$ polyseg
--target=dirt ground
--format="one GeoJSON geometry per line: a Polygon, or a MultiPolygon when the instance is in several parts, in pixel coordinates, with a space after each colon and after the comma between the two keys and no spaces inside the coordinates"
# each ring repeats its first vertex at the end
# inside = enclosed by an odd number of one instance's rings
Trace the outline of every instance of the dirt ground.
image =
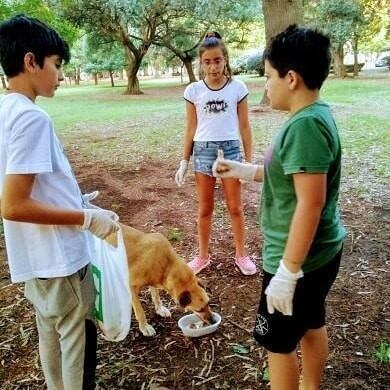
{"type": "MultiPolygon", "coordinates": [[[[121,343],[111,343],[99,338],[98,387],[103,389],[230,389],[251,390],[268,388],[265,351],[253,341],[252,332],[258,302],[261,274],[249,277],[241,275],[233,263],[234,250],[229,222],[220,186],[217,182],[215,216],[211,245],[212,265],[199,275],[207,285],[212,309],[222,315],[223,321],[217,333],[197,339],[190,339],[183,336],[176,323],[183,313],[168,296],[164,296],[165,304],[172,309],[172,318],[161,318],[153,313],[149,296],[145,290],[142,298],[150,321],[157,331],[157,336],[147,339],[138,330],[135,319],[128,337],[121,343]]],[[[322,389],[367,389],[376,390],[389,388],[388,367],[378,362],[374,356],[375,347],[383,340],[389,339],[388,305],[389,301],[389,253],[388,232],[390,217],[389,206],[377,201],[368,202],[347,192],[342,199],[342,212],[348,231],[340,274],[329,297],[327,310],[330,340],[330,354],[322,389]]],[[[72,145],[67,145],[77,178],[84,192],[100,189],[101,193],[97,203],[102,207],[114,209],[121,216],[121,221],[143,231],[159,231],[170,237],[174,248],[186,259],[191,259],[196,252],[196,197],[193,179],[190,174],[186,185],[178,190],[171,176],[176,167],[176,161],[145,160],[137,169],[116,164],[98,165],[73,152],[72,145]]],[[[37,337],[32,309],[23,296],[22,286],[10,283],[2,242],[0,265],[0,389],[42,389],[44,385],[37,354],[37,337]]],[[[245,212],[247,223],[247,245],[251,255],[259,261],[262,239],[257,222],[259,186],[246,183],[244,191],[245,212]]]]}

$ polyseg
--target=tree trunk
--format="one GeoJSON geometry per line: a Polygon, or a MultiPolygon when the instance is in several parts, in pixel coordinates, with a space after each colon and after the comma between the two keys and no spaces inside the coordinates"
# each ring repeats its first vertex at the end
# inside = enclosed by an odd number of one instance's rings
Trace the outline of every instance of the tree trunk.
{"type": "Polygon", "coordinates": [[[7,84],[4,76],[2,74],[1,79],[3,89],[7,89],[7,84]]]}
{"type": "MultiPolygon", "coordinates": [[[[264,18],[266,42],[267,46],[271,38],[292,24],[300,24],[303,20],[303,0],[262,0],[262,6],[264,18]]],[[[269,103],[265,90],[260,104],[268,105],[269,103]]]]}
{"type": "Polygon", "coordinates": [[[197,81],[193,70],[192,62],[192,58],[186,58],[182,60],[188,74],[190,84],[191,83],[197,81]]]}
{"type": "Polygon", "coordinates": [[[94,84],[97,85],[98,85],[98,74],[97,73],[93,73],[94,84]]]}
{"type": "Polygon", "coordinates": [[[139,87],[139,81],[137,75],[144,55],[140,51],[137,56],[131,51],[129,47],[125,47],[125,52],[127,64],[128,65],[126,71],[128,80],[126,89],[124,94],[134,95],[143,94],[139,87]]]}
{"type": "Polygon", "coordinates": [[[155,79],[156,77],[156,79],[161,77],[160,68],[161,67],[157,64],[155,64],[154,70],[155,68],[154,77],[155,79]]]}
{"type": "Polygon", "coordinates": [[[266,43],[268,44],[272,37],[283,30],[291,24],[300,24],[303,20],[303,0],[262,0],[265,26],[265,31],[266,43]]]}
{"type": "Polygon", "coordinates": [[[359,72],[358,53],[358,37],[356,36],[354,36],[352,44],[354,56],[354,69],[353,74],[355,77],[358,76],[359,72]]]}
{"type": "Polygon", "coordinates": [[[111,71],[109,71],[110,79],[111,83],[111,87],[112,87],[116,86],[114,85],[113,72],[111,71]]]}
{"type": "Polygon", "coordinates": [[[333,50],[334,64],[334,71],[335,77],[342,78],[346,77],[346,73],[343,61],[344,55],[343,45],[339,45],[338,47],[333,50]]]}
{"type": "Polygon", "coordinates": [[[76,70],[75,79],[75,83],[76,85],[80,85],[80,67],[77,67],[76,70]]]}

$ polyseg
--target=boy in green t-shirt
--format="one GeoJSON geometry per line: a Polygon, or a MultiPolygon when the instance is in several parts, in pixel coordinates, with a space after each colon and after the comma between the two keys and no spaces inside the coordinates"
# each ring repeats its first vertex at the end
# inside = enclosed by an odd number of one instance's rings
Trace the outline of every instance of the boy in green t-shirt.
{"type": "Polygon", "coordinates": [[[325,299],[338,273],[345,231],[340,221],[338,206],[341,162],[341,149],[337,128],[328,105],[319,100],[319,91],[329,72],[330,58],[330,40],[317,31],[292,25],[272,39],[264,54],[265,58],[266,87],[271,106],[276,109],[289,111],[290,117],[274,137],[264,156],[264,166],[245,164],[218,158],[213,167],[214,175],[223,178],[234,177],[246,180],[264,181],[261,206],[261,222],[265,240],[263,247],[263,285],[254,334],[255,339],[268,350],[269,369],[272,389],[283,390],[299,389],[299,366],[295,348],[300,342],[302,357],[302,389],[318,389],[328,353],[328,341],[325,323],[325,299]]]}

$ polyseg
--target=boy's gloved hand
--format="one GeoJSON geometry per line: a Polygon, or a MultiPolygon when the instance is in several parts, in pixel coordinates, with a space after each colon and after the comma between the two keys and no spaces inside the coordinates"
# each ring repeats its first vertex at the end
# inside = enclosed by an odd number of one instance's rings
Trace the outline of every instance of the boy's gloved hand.
{"type": "Polygon", "coordinates": [[[180,187],[184,184],[189,162],[186,160],[181,160],[179,167],[175,175],[175,180],[176,184],[180,187]]]}
{"type": "Polygon", "coordinates": [[[265,291],[267,298],[267,308],[269,313],[272,314],[277,310],[281,312],[282,314],[292,316],[293,310],[293,299],[297,282],[298,279],[304,276],[302,269],[296,273],[289,272],[282,259],[275,275],[271,279],[269,284],[265,291]]]}
{"type": "Polygon", "coordinates": [[[85,208],[92,209],[102,209],[97,206],[90,203],[90,201],[94,200],[99,194],[99,190],[98,192],[97,190],[90,193],[84,194],[82,196],[84,202],[85,208]]]}
{"type": "Polygon", "coordinates": [[[119,218],[117,214],[110,210],[98,209],[83,209],[84,215],[84,222],[80,229],[88,230],[99,238],[104,239],[111,234],[115,232],[119,229],[119,224],[118,222],[119,218]]]}
{"type": "Polygon", "coordinates": [[[247,181],[253,181],[255,177],[258,166],[253,164],[247,163],[243,163],[218,157],[215,161],[212,168],[213,174],[215,177],[226,178],[236,178],[241,179],[247,181]]]}

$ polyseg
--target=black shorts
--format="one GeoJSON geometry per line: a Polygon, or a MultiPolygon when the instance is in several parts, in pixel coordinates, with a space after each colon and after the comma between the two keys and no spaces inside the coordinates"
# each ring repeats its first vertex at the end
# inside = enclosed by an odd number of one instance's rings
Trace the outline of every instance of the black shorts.
{"type": "Polygon", "coordinates": [[[293,316],[284,315],[277,310],[273,315],[269,314],[267,308],[265,290],[274,275],[264,272],[260,303],[254,331],[254,338],[270,352],[281,353],[289,353],[295,350],[300,340],[309,329],[318,329],[325,325],[325,299],[338,273],[342,250],[328,263],[319,269],[305,274],[303,278],[299,279],[297,284],[293,301],[293,316]]]}

